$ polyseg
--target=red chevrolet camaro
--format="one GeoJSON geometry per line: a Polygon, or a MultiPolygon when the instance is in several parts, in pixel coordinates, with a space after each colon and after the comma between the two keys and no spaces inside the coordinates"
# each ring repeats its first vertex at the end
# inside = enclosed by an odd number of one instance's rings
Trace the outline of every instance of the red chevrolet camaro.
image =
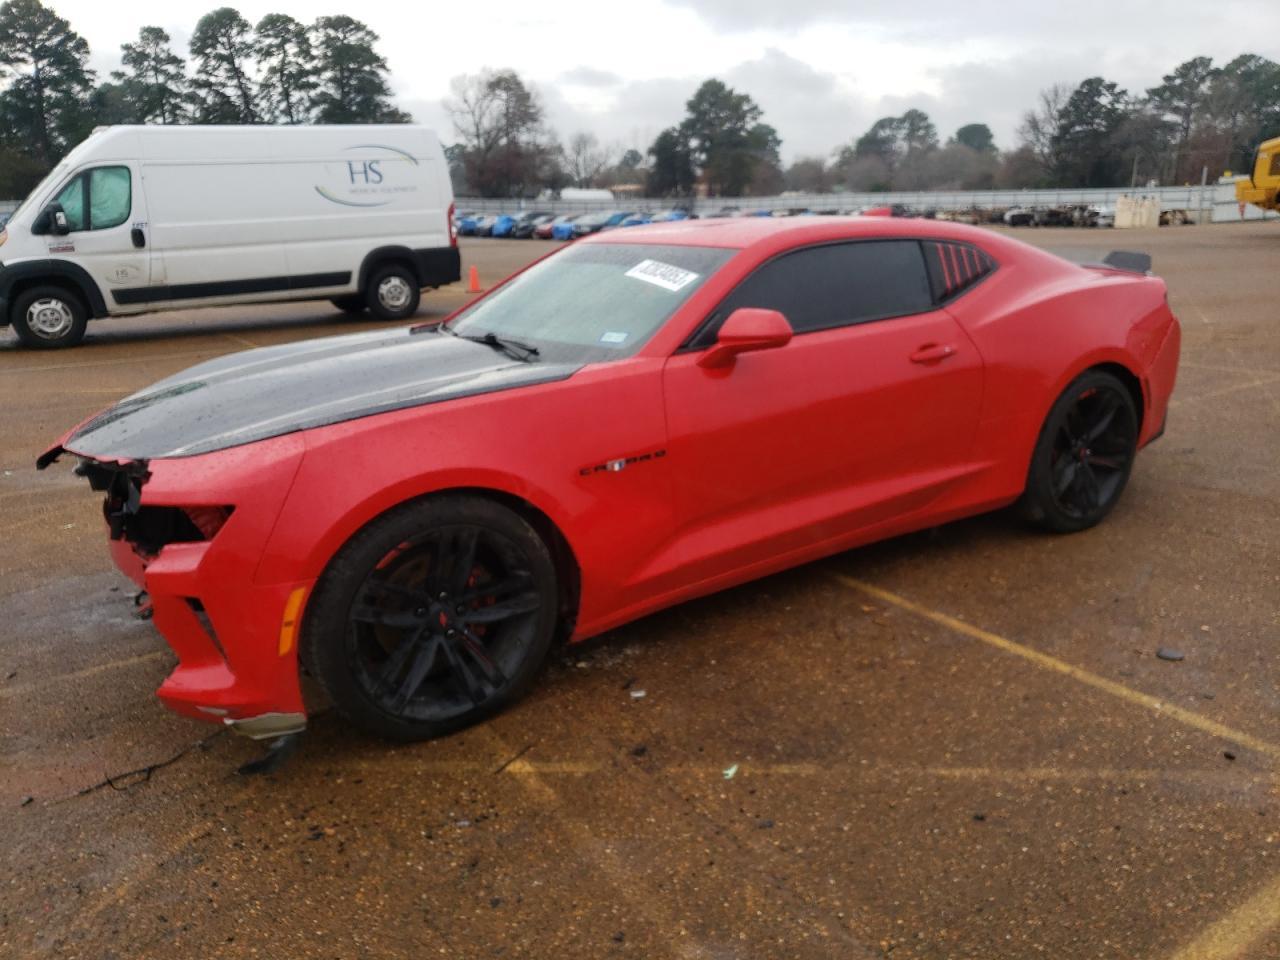
{"type": "Polygon", "coordinates": [[[1100,521],[1120,498],[1139,448],[1161,435],[1177,368],[1181,330],[1142,255],[1114,256],[1099,266],[1079,266],[994,232],[931,221],[878,218],[741,219],[656,225],[600,234],[543,258],[438,326],[386,330],[259,349],[206,362],[139,392],[73,429],[40,458],[41,467],[69,451],[94,488],[103,492],[113,558],[149,595],[156,623],[180,661],[157,693],[170,708],[265,738],[295,732],[306,724],[299,667],[309,670],[348,720],[387,738],[435,736],[491,714],[526,691],[555,639],[581,640],[668,605],[869,542],[1015,503],[1049,531],[1079,531],[1100,521]]]}

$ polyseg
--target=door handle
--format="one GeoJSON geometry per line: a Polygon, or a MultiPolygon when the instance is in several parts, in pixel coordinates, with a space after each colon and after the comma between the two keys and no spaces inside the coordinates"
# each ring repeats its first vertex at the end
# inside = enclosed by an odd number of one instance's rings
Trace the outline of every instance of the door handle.
{"type": "Polygon", "coordinates": [[[146,239],[144,231],[140,228],[134,227],[131,232],[132,243],[135,248],[144,248],[146,245],[146,239]]]}
{"type": "Polygon", "coordinates": [[[956,348],[949,344],[928,343],[922,346],[910,355],[909,359],[914,363],[927,364],[940,362],[947,359],[956,353],[956,348]]]}

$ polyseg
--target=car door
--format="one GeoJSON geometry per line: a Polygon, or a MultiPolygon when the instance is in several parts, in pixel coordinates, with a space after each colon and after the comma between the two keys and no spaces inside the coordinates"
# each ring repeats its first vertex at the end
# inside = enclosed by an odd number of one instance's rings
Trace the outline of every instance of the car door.
{"type": "Polygon", "coordinates": [[[681,577],[708,577],[871,526],[926,504],[964,472],[979,414],[984,366],[974,346],[952,316],[935,306],[920,244],[912,239],[832,244],[800,249],[763,264],[730,293],[691,342],[669,360],[663,373],[671,468],[674,472],[681,577]],[[784,347],[739,355],[728,368],[706,369],[697,362],[725,317],[740,306],[780,310],[793,326],[794,338],[784,347]]]}
{"type": "Polygon", "coordinates": [[[114,163],[83,169],[65,183],[53,198],[53,202],[61,205],[71,231],[65,235],[48,234],[50,257],[71,260],[83,267],[106,293],[109,306],[115,307],[111,291],[144,286],[150,283],[151,255],[148,243],[145,202],[136,172],[128,164],[114,163]]]}

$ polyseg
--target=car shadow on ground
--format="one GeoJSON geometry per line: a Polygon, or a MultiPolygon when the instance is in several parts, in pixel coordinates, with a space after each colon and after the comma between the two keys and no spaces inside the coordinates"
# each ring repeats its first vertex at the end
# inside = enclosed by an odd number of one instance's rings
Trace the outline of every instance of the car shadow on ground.
{"type": "MultiPolygon", "coordinates": [[[[717,625],[804,603],[816,584],[834,571],[871,580],[877,570],[905,562],[950,564],[955,553],[1004,547],[1047,536],[1030,527],[1013,509],[1005,509],[864,546],[670,607],[579,643],[553,648],[537,682],[526,699],[505,710],[533,710],[539,716],[539,729],[571,729],[584,703],[597,703],[657,683],[672,673],[669,654],[688,661],[713,663],[733,657],[717,625]]],[[[309,714],[308,728],[300,757],[302,764],[353,756],[382,757],[434,742],[396,744],[367,735],[351,727],[326,703],[313,682],[304,678],[309,714]]],[[[474,735],[495,718],[441,739],[450,741],[474,735]]],[[[726,665],[725,674],[734,674],[734,668],[726,665]]]]}
{"type": "MultiPolygon", "coordinates": [[[[230,318],[231,308],[210,308],[195,314],[199,319],[193,321],[185,319],[190,314],[168,315],[159,319],[148,316],[90,321],[84,341],[70,350],[85,350],[116,345],[171,340],[179,343],[201,337],[244,336],[244,347],[274,345],[277,341],[259,344],[248,341],[253,335],[287,331],[305,331],[319,335],[337,335],[426,323],[439,323],[452,312],[452,308],[424,308],[408,320],[383,322],[365,315],[353,317],[339,310],[319,308],[312,312],[275,318],[230,318]]],[[[0,354],[28,353],[32,356],[65,355],[63,351],[27,350],[10,331],[0,335],[0,354]]]]}

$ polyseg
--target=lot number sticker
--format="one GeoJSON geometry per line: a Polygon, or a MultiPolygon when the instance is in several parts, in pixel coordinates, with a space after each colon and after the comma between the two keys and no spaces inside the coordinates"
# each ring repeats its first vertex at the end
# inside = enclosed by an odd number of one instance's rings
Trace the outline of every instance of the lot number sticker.
{"type": "Polygon", "coordinates": [[[699,275],[672,265],[649,259],[645,259],[628,271],[625,275],[660,287],[671,292],[675,292],[697,279],[699,275]]]}

